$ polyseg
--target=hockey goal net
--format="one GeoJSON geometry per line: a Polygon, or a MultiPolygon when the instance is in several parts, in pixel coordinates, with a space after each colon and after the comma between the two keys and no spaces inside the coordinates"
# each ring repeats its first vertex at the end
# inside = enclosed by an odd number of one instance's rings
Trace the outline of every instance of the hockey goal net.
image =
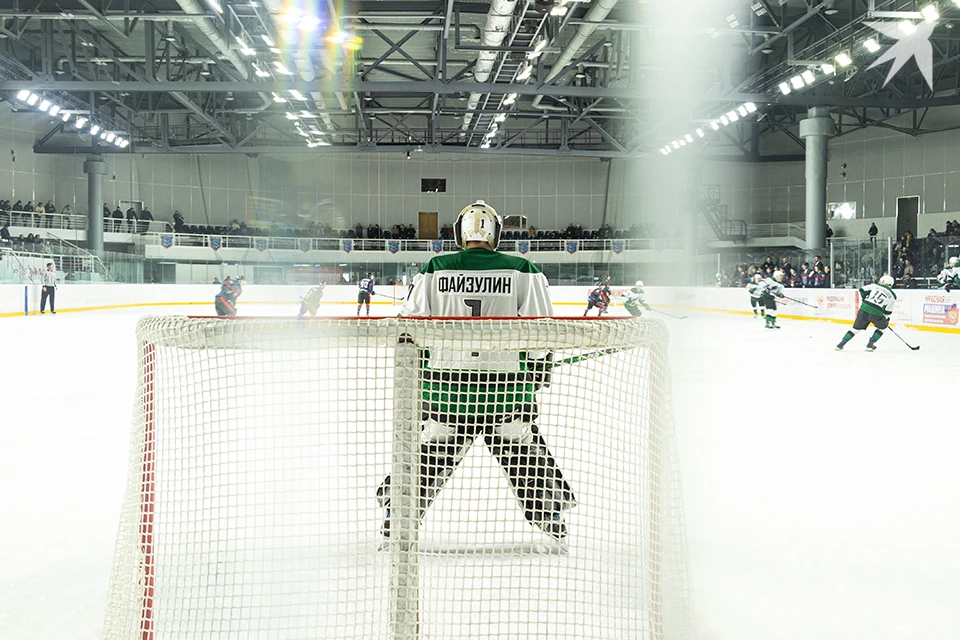
{"type": "Polygon", "coordinates": [[[648,319],[244,319],[149,317],[139,322],[139,385],[135,405],[129,472],[108,599],[104,639],[229,639],[608,638],[663,640],[688,637],[683,523],[674,446],[665,325],[648,319]]]}

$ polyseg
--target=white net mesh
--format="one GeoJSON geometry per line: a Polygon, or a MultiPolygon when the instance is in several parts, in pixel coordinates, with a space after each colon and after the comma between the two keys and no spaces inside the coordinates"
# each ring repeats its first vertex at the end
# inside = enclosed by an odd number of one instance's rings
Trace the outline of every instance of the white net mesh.
{"type": "Polygon", "coordinates": [[[141,353],[129,476],[108,603],[105,639],[295,638],[579,638],[653,640],[688,637],[684,543],[663,323],[649,320],[361,320],[196,319],[171,317],[142,319],[138,331],[141,353]],[[439,370],[430,363],[449,362],[451,353],[463,355],[463,367],[439,370]]]}

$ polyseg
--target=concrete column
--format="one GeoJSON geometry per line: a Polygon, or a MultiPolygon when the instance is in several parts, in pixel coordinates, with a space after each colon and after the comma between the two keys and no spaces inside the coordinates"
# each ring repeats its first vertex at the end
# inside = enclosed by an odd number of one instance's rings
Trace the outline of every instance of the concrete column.
{"type": "Polygon", "coordinates": [[[826,247],[825,228],[826,224],[828,145],[828,141],[836,132],[834,122],[826,107],[813,107],[808,110],[808,117],[800,122],[800,137],[804,139],[806,150],[805,158],[806,166],[806,233],[806,243],[808,250],[826,247]]]}
{"type": "Polygon", "coordinates": [[[84,163],[84,171],[88,176],[88,227],[87,234],[88,250],[98,256],[103,257],[103,222],[102,207],[103,177],[107,172],[107,165],[100,154],[91,154],[84,163]]]}

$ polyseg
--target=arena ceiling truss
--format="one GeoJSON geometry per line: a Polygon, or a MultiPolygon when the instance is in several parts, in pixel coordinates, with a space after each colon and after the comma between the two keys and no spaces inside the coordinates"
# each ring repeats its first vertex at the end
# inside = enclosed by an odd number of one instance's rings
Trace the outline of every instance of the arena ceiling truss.
{"type": "Polygon", "coordinates": [[[895,126],[913,136],[960,124],[929,124],[930,109],[960,105],[960,28],[960,7],[951,0],[722,0],[690,2],[683,0],[356,0],[318,0],[300,5],[280,0],[9,0],[0,11],[0,96],[20,111],[37,111],[46,103],[51,129],[35,143],[37,153],[303,153],[364,152],[514,154],[550,156],[632,157],[680,152],[687,143],[710,145],[715,156],[748,161],[795,159],[793,155],[763,156],[759,139],[767,132],[787,133],[803,151],[794,126],[810,106],[829,106],[840,116],[841,134],[868,126],[895,126]],[[869,21],[926,23],[932,3],[939,14],[929,39],[933,52],[932,87],[913,60],[887,82],[889,65],[869,66],[899,41],[868,26],[869,21]],[[657,45],[676,38],[699,48],[698,60],[681,64],[657,51],[657,45]],[[657,106],[672,99],[684,108],[664,110],[657,106]],[[751,105],[747,117],[724,118],[751,105]],[[845,51],[851,60],[842,66],[836,57],[845,51]],[[875,38],[877,50],[863,49],[869,38],[875,38]]]}

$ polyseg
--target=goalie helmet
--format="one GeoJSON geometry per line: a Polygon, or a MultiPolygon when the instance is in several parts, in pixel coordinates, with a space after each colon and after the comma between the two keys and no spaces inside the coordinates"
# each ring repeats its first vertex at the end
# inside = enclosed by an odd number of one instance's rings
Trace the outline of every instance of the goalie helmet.
{"type": "Polygon", "coordinates": [[[495,250],[499,244],[503,223],[501,216],[481,199],[461,210],[454,226],[455,241],[463,249],[467,243],[473,241],[486,242],[495,250]]]}
{"type": "Polygon", "coordinates": [[[888,274],[884,274],[886,275],[881,276],[879,280],[879,284],[884,286],[891,287],[893,286],[895,282],[893,277],[888,274]]]}
{"type": "Polygon", "coordinates": [[[637,280],[635,285],[636,287],[641,288],[644,286],[643,281],[639,280],[637,280]]]}

